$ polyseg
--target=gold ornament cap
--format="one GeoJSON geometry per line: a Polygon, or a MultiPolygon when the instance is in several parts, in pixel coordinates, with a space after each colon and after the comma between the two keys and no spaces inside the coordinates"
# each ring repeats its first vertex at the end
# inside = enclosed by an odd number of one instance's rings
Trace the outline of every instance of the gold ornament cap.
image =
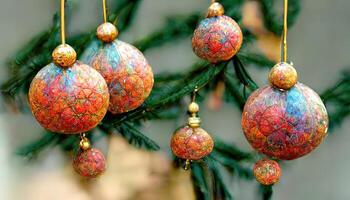
{"type": "Polygon", "coordinates": [[[199,117],[193,116],[191,117],[189,117],[188,120],[188,125],[192,128],[196,128],[200,127],[200,125],[201,121],[199,117]]]}
{"type": "Polygon", "coordinates": [[[71,66],[75,63],[77,56],[76,52],[70,45],[66,44],[62,44],[57,47],[56,47],[52,53],[52,58],[55,64],[60,66],[63,68],[67,68],[71,66]]]}
{"type": "Polygon", "coordinates": [[[79,144],[81,149],[86,150],[90,149],[91,147],[91,145],[88,139],[84,137],[80,142],[80,144],[79,144]]]}
{"type": "Polygon", "coordinates": [[[275,87],[279,89],[286,90],[290,89],[291,88],[297,83],[298,79],[297,71],[295,69],[291,64],[285,62],[281,62],[277,64],[270,70],[269,77],[269,82],[275,87]]]}
{"type": "Polygon", "coordinates": [[[207,16],[207,18],[216,17],[224,15],[224,8],[220,3],[216,2],[212,3],[208,9],[207,16]]]}
{"type": "Polygon", "coordinates": [[[98,39],[106,43],[109,43],[113,41],[117,38],[118,34],[118,31],[115,25],[111,23],[107,22],[106,22],[102,24],[97,28],[96,36],[97,34],[98,39]]]}

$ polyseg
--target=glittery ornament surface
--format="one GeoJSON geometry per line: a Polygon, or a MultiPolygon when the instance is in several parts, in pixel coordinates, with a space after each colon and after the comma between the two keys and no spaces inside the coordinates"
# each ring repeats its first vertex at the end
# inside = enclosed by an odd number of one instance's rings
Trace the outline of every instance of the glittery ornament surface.
{"type": "Polygon", "coordinates": [[[217,17],[207,18],[201,21],[194,33],[192,40],[192,45],[194,53],[198,56],[212,63],[215,63],[228,60],[234,56],[239,50],[242,44],[243,36],[240,28],[236,22],[231,18],[227,16],[219,16],[217,17]]]}
{"type": "Polygon", "coordinates": [[[96,149],[90,149],[86,150],[79,150],[79,152],[75,156],[73,162],[73,167],[77,173],[84,177],[90,178],[94,178],[100,175],[105,171],[105,167],[106,163],[103,153],[96,149]]]}
{"type": "Polygon", "coordinates": [[[281,170],[278,163],[276,161],[267,159],[260,159],[254,166],[254,170],[253,168],[254,175],[257,181],[260,183],[264,185],[270,185],[275,183],[278,182],[281,176],[281,170]]]}
{"type": "Polygon", "coordinates": [[[116,39],[115,41],[103,45],[99,42],[93,43],[83,55],[82,60],[87,63],[100,72],[105,79],[108,85],[110,94],[110,102],[109,111],[116,114],[130,111],[140,106],[149,95],[152,89],[154,80],[152,70],[146,59],[140,51],[131,45],[116,39]]]}
{"type": "Polygon", "coordinates": [[[252,93],[248,99],[244,108],[241,122],[244,133],[247,139],[254,149],[269,156],[280,159],[287,160],[295,159],[304,155],[310,152],[318,146],[326,136],[328,125],[328,118],[326,109],[323,103],[317,94],[310,88],[300,83],[298,83],[288,91],[283,92],[271,86],[266,86],[252,93]]]}
{"type": "Polygon", "coordinates": [[[68,69],[63,69],[52,63],[41,69],[32,81],[29,91],[29,101],[32,112],[35,117],[43,127],[53,132],[68,134],[73,134],[82,133],[90,130],[96,126],[103,118],[107,111],[109,96],[107,85],[104,79],[98,72],[87,65],[77,62],[68,69]]]}
{"type": "Polygon", "coordinates": [[[184,159],[194,160],[198,160],[204,157],[210,153],[213,149],[214,143],[210,135],[206,131],[201,128],[192,128],[188,126],[177,129],[171,139],[171,148],[174,154],[178,157],[184,159]]]}

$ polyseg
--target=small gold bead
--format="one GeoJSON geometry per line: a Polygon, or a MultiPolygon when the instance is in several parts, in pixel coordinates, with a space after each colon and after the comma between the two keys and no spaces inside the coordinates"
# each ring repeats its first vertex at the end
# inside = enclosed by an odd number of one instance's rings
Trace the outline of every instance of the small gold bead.
{"type": "Polygon", "coordinates": [[[52,58],[55,64],[60,66],[64,68],[67,68],[71,66],[75,63],[77,56],[76,52],[70,45],[66,44],[62,44],[55,48],[52,54],[52,58]]]}
{"type": "Polygon", "coordinates": [[[224,8],[220,3],[216,2],[212,4],[211,4],[208,10],[207,14],[207,18],[215,17],[224,15],[224,8]]]}
{"type": "Polygon", "coordinates": [[[277,64],[270,70],[269,77],[269,82],[275,87],[279,89],[286,90],[287,90],[293,87],[297,82],[298,78],[297,73],[294,67],[288,63],[282,62],[277,64]]]}
{"type": "Polygon", "coordinates": [[[80,141],[80,145],[81,149],[86,150],[90,149],[91,146],[89,141],[87,140],[89,139],[83,139],[80,141]]]}
{"type": "Polygon", "coordinates": [[[199,105],[197,103],[193,102],[191,102],[188,107],[188,111],[191,113],[197,113],[199,110],[199,105]]]}
{"type": "Polygon", "coordinates": [[[118,31],[116,27],[111,23],[107,22],[102,24],[97,28],[96,36],[97,34],[98,39],[99,39],[104,42],[107,43],[114,41],[117,37],[118,35],[118,31]]]}

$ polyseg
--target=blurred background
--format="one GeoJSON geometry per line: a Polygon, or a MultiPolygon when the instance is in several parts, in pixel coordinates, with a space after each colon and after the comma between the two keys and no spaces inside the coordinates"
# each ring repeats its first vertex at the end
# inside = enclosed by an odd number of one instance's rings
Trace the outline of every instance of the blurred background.
{"type": "MultiPolygon", "coordinates": [[[[148,153],[132,147],[121,138],[115,137],[109,144],[108,161],[109,165],[106,174],[98,180],[89,183],[78,178],[71,168],[70,159],[57,148],[49,148],[43,152],[37,160],[28,162],[13,153],[17,148],[39,137],[42,129],[30,113],[17,113],[2,101],[0,113],[0,186],[1,199],[12,200],[70,199],[74,200],[111,199],[125,200],[138,199],[195,199],[188,172],[173,170],[171,164],[171,154],[168,147],[171,134],[182,122],[164,121],[146,122],[144,129],[148,136],[160,144],[162,152],[148,153]]],[[[299,80],[320,93],[337,81],[341,75],[341,70],[350,69],[350,42],[349,36],[350,0],[302,0],[301,12],[295,24],[289,31],[289,57],[297,68],[299,80]]],[[[282,200],[307,200],[350,199],[350,192],[348,188],[350,159],[348,158],[350,153],[350,118],[343,122],[342,126],[336,128],[320,147],[310,154],[299,159],[287,162],[283,166],[283,175],[280,183],[275,186],[273,199],[282,200]]],[[[59,8],[59,0],[18,0],[6,1],[2,0],[0,8],[1,39],[0,54],[0,81],[3,82],[8,76],[6,62],[9,57],[39,32],[48,28],[52,22],[52,16],[59,8]]],[[[132,43],[159,28],[165,23],[166,17],[173,15],[189,14],[195,11],[205,12],[209,4],[209,0],[143,0],[131,28],[120,36],[121,40],[132,43]]],[[[251,152],[251,148],[243,136],[240,125],[240,110],[230,105],[224,103],[214,111],[203,106],[201,113],[204,128],[217,137],[233,142],[241,148],[251,152]]],[[[146,51],[145,55],[156,73],[180,71],[198,59],[192,52],[190,37],[146,51]]],[[[102,22],[100,1],[77,0],[78,4],[73,13],[69,13],[68,36],[92,29],[102,22]]],[[[278,58],[278,40],[260,32],[261,26],[257,1],[247,1],[243,18],[247,26],[261,36],[256,46],[272,59],[278,58]]],[[[253,200],[258,199],[257,194],[256,181],[239,181],[228,179],[236,199],[253,200]]],[[[267,69],[248,68],[248,70],[259,85],[266,84],[267,69]]],[[[107,153],[106,140],[97,145],[107,153]]]]}

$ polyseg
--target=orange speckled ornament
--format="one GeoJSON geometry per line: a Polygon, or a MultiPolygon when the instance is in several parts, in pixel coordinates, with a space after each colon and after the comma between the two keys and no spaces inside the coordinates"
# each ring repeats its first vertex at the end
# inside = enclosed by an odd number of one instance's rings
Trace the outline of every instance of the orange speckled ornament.
{"type": "Polygon", "coordinates": [[[174,154],[178,157],[183,159],[194,160],[198,160],[204,157],[209,154],[213,150],[214,144],[213,140],[207,132],[201,128],[193,128],[189,126],[184,126],[186,127],[182,127],[175,131],[174,135],[172,137],[170,146],[174,154]]]}
{"type": "Polygon", "coordinates": [[[78,62],[78,61],[66,70],[52,63],[41,69],[32,81],[29,91],[29,103],[33,114],[37,120],[44,128],[56,133],[71,134],[76,134],[88,131],[95,127],[103,118],[108,109],[109,99],[108,87],[102,76],[95,70],[89,66],[78,62]]]}
{"type": "Polygon", "coordinates": [[[285,62],[282,62],[277,64],[270,70],[269,77],[269,82],[275,87],[280,89],[287,90],[294,86],[297,82],[298,79],[297,74],[297,73],[294,67],[289,64],[285,62]]]}
{"type": "Polygon", "coordinates": [[[199,24],[194,33],[192,40],[192,45],[194,53],[199,57],[208,61],[212,63],[217,63],[222,61],[226,61],[230,59],[238,52],[241,47],[243,39],[243,35],[241,30],[238,24],[231,18],[227,16],[223,15],[204,19],[199,24]]]}
{"type": "Polygon", "coordinates": [[[110,99],[109,111],[114,114],[124,113],[135,109],[141,105],[149,95],[152,89],[154,81],[151,67],[142,53],[136,47],[117,39],[112,42],[103,44],[99,41],[92,43],[90,47],[85,51],[82,57],[82,60],[87,63],[99,72],[105,79],[109,87],[110,99]]]}
{"type": "Polygon", "coordinates": [[[89,148],[91,149],[84,150],[80,149],[74,158],[73,163],[73,167],[77,173],[84,177],[89,178],[95,178],[99,176],[105,171],[106,165],[106,161],[104,156],[102,152],[97,149],[89,148]]]}
{"type": "Polygon", "coordinates": [[[279,181],[280,178],[282,173],[278,163],[276,161],[268,159],[260,159],[254,166],[254,170],[253,168],[254,175],[257,181],[262,184],[265,185],[271,185],[279,181]]]}

